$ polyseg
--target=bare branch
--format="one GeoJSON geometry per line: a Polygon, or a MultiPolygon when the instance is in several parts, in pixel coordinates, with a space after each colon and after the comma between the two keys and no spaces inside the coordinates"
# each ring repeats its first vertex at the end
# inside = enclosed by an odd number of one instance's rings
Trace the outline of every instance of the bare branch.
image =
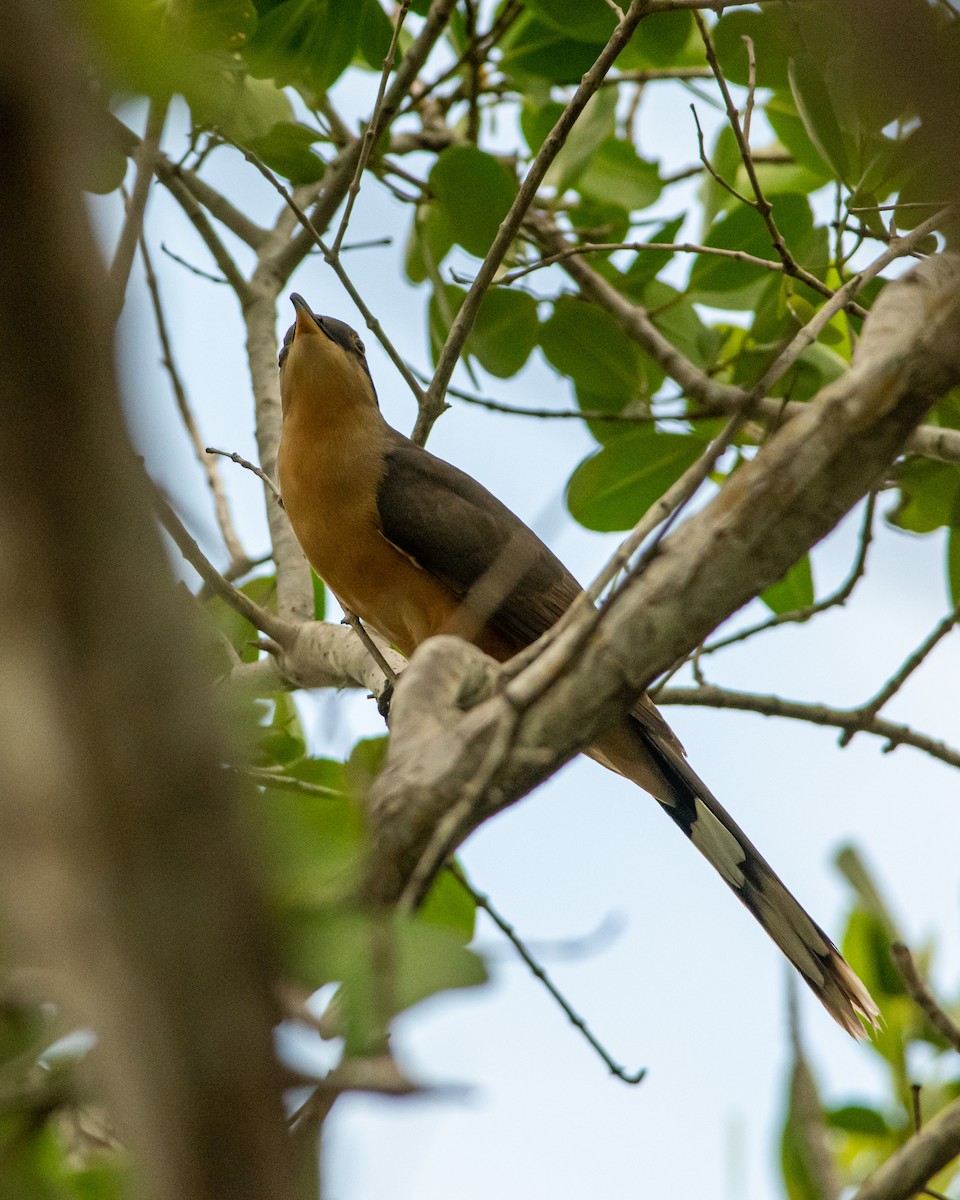
{"type": "Polygon", "coordinates": [[[871,1173],[853,1196],[852,1200],[907,1200],[923,1188],[924,1184],[960,1154],[960,1100],[956,1100],[935,1116],[926,1127],[903,1146],[881,1166],[871,1173]]]}
{"type": "Polygon", "coordinates": [[[395,13],[393,33],[383,65],[379,86],[372,114],[362,139],[362,143],[353,178],[348,191],[347,200],[331,249],[332,256],[338,256],[356,200],[360,190],[362,175],[374,146],[383,128],[383,103],[388,79],[393,66],[401,29],[410,7],[411,0],[402,0],[395,13]]]}
{"type": "Polygon", "coordinates": [[[843,606],[849,598],[865,571],[867,555],[872,539],[873,520],[876,502],[876,492],[872,490],[867,497],[856,557],[848,577],[836,592],[810,605],[787,612],[774,614],[766,620],[733,634],[708,643],[698,651],[700,658],[734,644],[747,640],[757,634],[786,623],[805,623],[815,616],[834,607],[843,606]]]}
{"type": "Polygon", "coordinates": [[[753,712],[766,716],[786,718],[848,731],[868,733],[885,741],[884,751],[889,752],[902,745],[910,746],[953,767],[960,767],[960,751],[941,741],[915,731],[908,726],[878,717],[865,717],[859,711],[785,699],[774,695],[762,695],[709,685],[692,688],[665,688],[657,694],[657,704],[718,708],[753,712]]]}
{"type": "Polygon", "coordinates": [[[175,362],[157,281],[145,238],[140,234],[140,249],[162,352],[162,361],[170,379],[178,409],[199,462],[204,471],[213,499],[216,519],[232,564],[246,562],[247,556],[235,528],[220,474],[215,463],[204,450],[204,444],[190,406],[183,383],[175,362]]]}
{"type": "Polygon", "coordinates": [[[891,947],[891,954],[911,997],[928,1018],[934,1027],[954,1049],[960,1052],[960,1027],[941,1007],[934,998],[922,976],[910,951],[903,943],[895,942],[891,947]]]}
{"type": "Polygon", "coordinates": [[[601,1059],[611,1073],[625,1083],[635,1085],[641,1082],[647,1072],[644,1067],[630,1073],[618,1064],[590,1030],[584,1018],[572,1007],[563,994],[550,978],[542,964],[538,962],[514,928],[494,907],[488,896],[475,889],[470,883],[459,864],[452,860],[447,863],[447,869],[471,897],[478,908],[486,912],[496,926],[512,945],[533,976],[540,981],[571,1023],[580,1033],[601,1059]]]}
{"type": "MultiPolygon", "coordinates": [[[[871,700],[857,710],[866,718],[875,716],[903,686],[909,678],[922,664],[936,646],[953,628],[960,618],[960,605],[958,605],[944,617],[924,640],[907,658],[899,669],[871,700]]],[[[846,732],[841,740],[841,746],[847,746],[857,730],[851,729],[846,732]]]]}
{"type": "Polygon", "coordinates": [[[120,234],[109,274],[109,286],[111,293],[111,310],[115,321],[123,309],[127,285],[134,256],[141,234],[147,200],[159,153],[159,148],[168,108],[168,101],[153,99],[149,105],[145,135],[134,156],[137,167],[135,183],[127,206],[126,217],[120,234]]]}
{"type": "Polygon", "coordinates": [[[292,631],[292,624],[257,604],[244,593],[229,583],[205,556],[165,499],[154,488],[154,504],[159,520],[180,550],[184,557],[194,568],[211,590],[258,629],[279,642],[289,641],[292,631]]]}

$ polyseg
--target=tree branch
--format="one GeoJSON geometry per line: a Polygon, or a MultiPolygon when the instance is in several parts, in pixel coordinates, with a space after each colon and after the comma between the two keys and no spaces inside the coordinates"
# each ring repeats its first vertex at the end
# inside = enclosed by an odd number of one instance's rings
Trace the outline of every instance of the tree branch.
{"type": "Polygon", "coordinates": [[[960,1100],[956,1100],[938,1114],[918,1133],[881,1166],[871,1173],[853,1196],[853,1200],[907,1200],[923,1189],[923,1185],[960,1154],[960,1100]]]}
{"type": "Polygon", "coordinates": [[[960,751],[904,725],[878,717],[865,716],[861,711],[833,707],[815,703],[793,701],[772,695],[762,695],[709,685],[693,688],[666,688],[658,691],[657,702],[665,706],[674,705],[698,706],[754,712],[766,716],[779,717],[856,732],[869,733],[886,741],[885,751],[891,751],[902,745],[911,746],[951,766],[960,768],[960,751]]]}
{"type": "MultiPolygon", "coordinates": [[[[772,435],[755,457],[730,477],[715,500],[664,540],[641,574],[604,606],[599,624],[589,609],[496,694],[469,708],[461,689],[469,679],[476,697],[484,659],[474,648],[447,648],[447,639],[433,639],[418,650],[398,685],[392,708],[393,736],[387,762],[371,793],[374,847],[366,894],[380,901],[394,900],[405,891],[423,859],[442,861],[473,828],[538,783],[622,714],[656,675],[700,642],[718,623],[775,580],[874,486],[929,407],[960,378],[960,263],[952,256],[928,261],[883,290],[860,339],[851,370],[805,406],[805,412],[772,435]],[[478,778],[487,784],[474,795],[478,778]]],[[[426,871],[414,891],[419,895],[430,878],[426,871]]]]}

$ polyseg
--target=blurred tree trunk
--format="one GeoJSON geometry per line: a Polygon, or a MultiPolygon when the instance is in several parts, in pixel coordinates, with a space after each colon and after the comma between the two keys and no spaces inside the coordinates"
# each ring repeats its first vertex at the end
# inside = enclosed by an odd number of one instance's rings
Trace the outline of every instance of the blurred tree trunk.
{"type": "Polygon", "coordinates": [[[52,975],[51,995],[99,1034],[98,1058],[112,1106],[142,1174],[144,1192],[158,1200],[268,1199],[292,1195],[277,1070],[271,1044],[270,956],[261,909],[243,860],[233,800],[220,767],[223,751],[187,627],[177,616],[174,587],[150,509],[146,480],[127,439],[114,380],[106,273],[96,251],[78,183],[97,123],[76,54],[69,13],[51,1],[11,0],[0,8],[0,127],[4,132],[4,168],[0,178],[0,540],[0,606],[7,636],[0,660],[0,913],[14,956],[52,975]]]}

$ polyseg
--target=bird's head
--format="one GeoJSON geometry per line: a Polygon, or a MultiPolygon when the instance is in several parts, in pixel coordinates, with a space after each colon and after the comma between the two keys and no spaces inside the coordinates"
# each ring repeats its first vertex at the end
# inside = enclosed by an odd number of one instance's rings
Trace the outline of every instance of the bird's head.
{"type": "Polygon", "coordinates": [[[335,318],[314,313],[302,296],[294,292],[290,298],[296,313],[296,321],[286,332],[279,358],[281,393],[284,415],[295,404],[307,403],[317,406],[334,406],[341,411],[353,405],[378,408],[377,396],[366,360],[364,344],[357,333],[346,323],[335,318]]]}

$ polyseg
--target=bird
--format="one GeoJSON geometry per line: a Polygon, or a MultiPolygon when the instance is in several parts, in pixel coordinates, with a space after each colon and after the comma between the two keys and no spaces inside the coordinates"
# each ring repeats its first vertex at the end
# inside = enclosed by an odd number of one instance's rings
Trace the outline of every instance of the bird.
{"type": "MultiPolygon", "coordinates": [[[[581,594],[581,586],[537,535],[475,479],[396,431],[383,417],[360,335],[344,321],[314,312],[301,295],[293,293],[295,320],[285,335],[279,356],[282,426],[276,467],[282,502],[305,557],[340,602],[406,656],[433,634],[453,634],[467,639],[496,660],[504,662],[543,635],[581,594]]],[[[627,715],[585,752],[648,792],[721,876],[789,960],[838,1024],[857,1039],[878,1023],[879,1011],[871,995],[825,932],[811,918],[689,764],[679,740],[649,697],[643,694],[627,715]]]]}

